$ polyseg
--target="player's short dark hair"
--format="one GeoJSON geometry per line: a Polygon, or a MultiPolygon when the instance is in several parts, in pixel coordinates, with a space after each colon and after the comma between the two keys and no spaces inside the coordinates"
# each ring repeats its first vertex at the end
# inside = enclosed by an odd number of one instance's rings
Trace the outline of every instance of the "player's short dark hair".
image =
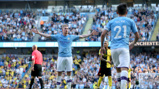
{"type": "Polygon", "coordinates": [[[121,4],[117,6],[117,12],[121,15],[122,15],[126,14],[127,10],[127,6],[126,3],[121,3],[121,4]]]}

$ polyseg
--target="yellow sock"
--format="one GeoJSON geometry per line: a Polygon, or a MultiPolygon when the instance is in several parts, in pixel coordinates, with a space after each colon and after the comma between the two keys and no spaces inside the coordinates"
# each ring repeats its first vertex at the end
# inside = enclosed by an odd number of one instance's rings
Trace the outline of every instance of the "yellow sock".
{"type": "Polygon", "coordinates": [[[98,86],[99,88],[102,81],[103,77],[100,76],[97,84],[97,88],[98,86]]]}
{"type": "Polygon", "coordinates": [[[64,89],[67,89],[67,86],[65,84],[64,89]]]}
{"type": "Polygon", "coordinates": [[[110,76],[108,76],[108,79],[109,87],[112,87],[112,77],[110,76]]]}
{"type": "Polygon", "coordinates": [[[131,82],[129,82],[129,89],[130,89],[131,85],[131,82]]]}

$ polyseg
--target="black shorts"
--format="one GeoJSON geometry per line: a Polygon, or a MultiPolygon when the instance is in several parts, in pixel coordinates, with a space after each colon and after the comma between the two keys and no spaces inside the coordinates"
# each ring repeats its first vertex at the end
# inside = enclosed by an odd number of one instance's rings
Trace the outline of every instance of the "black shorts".
{"type": "Polygon", "coordinates": [[[36,77],[41,76],[42,76],[42,65],[38,64],[35,64],[34,67],[34,71],[31,71],[31,76],[38,76],[36,77]]]}
{"type": "Polygon", "coordinates": [[[131,82],[130,79],[131,78],[128,78],[128,82],[131,82]]]}
{"type": "Polygon", "coordinates": [[[98,76],[103,76],[103,75],[107,76],[111,76],[111,68],[100,68],[98,74],[98,76]]]}

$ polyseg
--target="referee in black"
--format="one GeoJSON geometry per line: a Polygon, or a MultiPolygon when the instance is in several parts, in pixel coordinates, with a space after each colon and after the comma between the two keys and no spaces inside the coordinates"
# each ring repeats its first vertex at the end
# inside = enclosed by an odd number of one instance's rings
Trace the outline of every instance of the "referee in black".
{"type": "Polygon", "coordinates": [[[31,68],[32,66],[31,77],[31,83],[29,89],[31,89],[32,86],[34,82],[34,78],[37,77],[38,77],[39,80],[41,85],[41,89],[45,88],[44,87],[43,81],[42,78],[42,64],[43,60],[42,53],[41,52],[37,50],[37,46],[35,45],[33,45],[32,50],[33,50],[32,55],[32,64],[31,68]]]}

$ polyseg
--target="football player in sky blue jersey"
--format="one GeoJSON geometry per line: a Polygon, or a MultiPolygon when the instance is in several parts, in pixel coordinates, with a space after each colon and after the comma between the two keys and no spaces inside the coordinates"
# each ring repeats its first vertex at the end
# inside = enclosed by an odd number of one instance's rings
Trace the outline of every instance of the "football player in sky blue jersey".
{"type": "Polygon", "coordinates": [[[78,40],[80,38],[84,38],[90,36],[99,34],[94,30],[91,34],[85,35],[68,35],[68,31],[69,31],[68,25],[62,25],[62,34],[52,35],[42,33],[35,29],[31,30],[35,33],[45,37],[50,38],[57,40],[58,44],[58,49],[59,47],[58,54],[57,69],[58,74],[57,79],[57,89],[61,88],[60,87],[61,80],[61,76],[62,72],[66,71],[67,73],[67,82],[68,86],[67,84],[68,89],[71,89],[71,83],[72,81],[71,74],[73,61],[72,56],[72,52],[71,48],[73,40],[78,40]]]}
{"type": "Polygon", "coordinates": [[[120,16],[108,22],[106,26],[104,31],[102,32],[101,39],[101,53],[106,52],[103,50],[105,50],[103,46],[104,38],[108,31],[111,31],[111,45],[110,45],[112,57],[113,62],[115,67],[116,67],[117,71],[117,76],[118,84],[120,87],[120,89],[126,89],[126,85],[128,80],[128,68],[130,64],[130,56],[129,49],[131,49],[133,48],[135,43],[138,41],[139,37],[138,31],[135,22],[131,19],[126,17],[127,13],[127,5],[125,4],[120,4],[117,8],[117,14],[120,16]],[[135,35],[135,39],[130,45],[129,43],[129,39],[130,31],[132,31],[135,35]]]}

